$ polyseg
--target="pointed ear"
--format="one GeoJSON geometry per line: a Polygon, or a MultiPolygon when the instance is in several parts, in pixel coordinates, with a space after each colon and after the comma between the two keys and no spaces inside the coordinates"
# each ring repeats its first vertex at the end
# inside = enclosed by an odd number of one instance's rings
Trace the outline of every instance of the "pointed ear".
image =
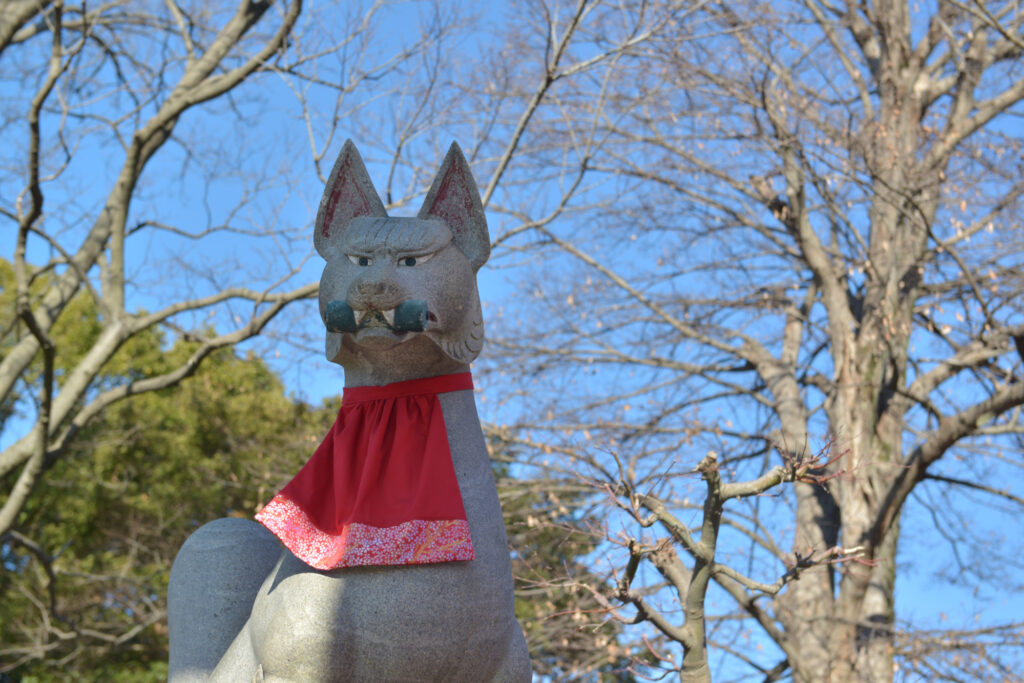
{"type": "Polygon", "coordinates": [[[326,260],[333,254],[335,245],[349,222],[357,216],[387,216],[385,209],[373,186],[361,157],[351,140],[346,140],[328,179],[315,222],[314,244],[319,254],[326,260]]]}
{"type": "Polygon", "coordinates": [[[467,257],[474,270],[478,270],[486,261],[490,252],[490,244],[485,215],[477,188],[468,165],[458,145],[453,142],[431,187],[418,214],[418,218],[438,218],[444,220],[453,232],[456,244],[467,257]]]}

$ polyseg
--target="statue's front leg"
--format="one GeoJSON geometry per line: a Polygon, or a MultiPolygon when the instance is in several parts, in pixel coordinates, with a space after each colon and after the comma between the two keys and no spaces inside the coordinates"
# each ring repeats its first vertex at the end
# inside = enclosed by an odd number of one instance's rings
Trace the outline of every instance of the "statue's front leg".
{"type": "Polygon", "coordinates": [[[170,647],[169,676],[170,683],[184,683],[207,680],[248,620],[255,596],[282,554],[280,543],[266,528],[250,520],[234,518],[223,518],[206,524],[190,536],[179,552],[172,568],[168,593],[168,612],[170,647]]]}
{"type": "Polygon", "coordinates": [[[264,683],[263,669],[253,646],[253,639],[249,622],[240,631],[223,656],[215,670],[211,674],[207,680],[211,683],[264,683]]]}
{"type": "Polygon", "coordinates": [[[290,682],[349,680],[336,670],[337,661],[350,662],[355,655],[345,647],[351,644],[337,625],[327,615],[337,612],[336,590],[341,586],[341,580],[326,573],[312,570],[288,551],[283,551],[255,596],[249,617],[208,679],[211,683],[290,682]]]}

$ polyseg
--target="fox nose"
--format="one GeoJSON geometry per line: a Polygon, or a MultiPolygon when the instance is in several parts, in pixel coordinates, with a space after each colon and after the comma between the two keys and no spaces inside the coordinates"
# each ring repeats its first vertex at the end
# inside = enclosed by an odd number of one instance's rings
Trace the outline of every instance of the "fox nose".
{"type": "Polygon", "coordinates": [[[392,308],[405,298],[394,283],[390,282],[387,278],[369,277],[364,277],[353,283],[348,294],[349,303],[356,309],[364,310],[369,308],[382,309],[388,309],[392,308]]]}
{"type": "Polygon", "coordinates": [[[388,284],[380,280],[362,280],[355,283],[355,293],[362,297],[370,297],[379,296],[385,293],[388,289],[388,284]]]}

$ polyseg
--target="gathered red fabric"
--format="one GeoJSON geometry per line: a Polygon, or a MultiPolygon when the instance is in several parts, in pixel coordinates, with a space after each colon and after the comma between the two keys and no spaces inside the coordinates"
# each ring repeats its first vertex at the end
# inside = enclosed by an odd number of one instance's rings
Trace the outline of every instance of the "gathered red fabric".
{"type": "Polygon", "coordinates": [[[346,388],[338,417],[316,452],[294,478],[256,515],[256,519],[274,533],[296,556],[314,568],[326,570],[350,566],[418,564],[470,560],[474,557],[468,524],[453,465],[438,393],[472,389],[472,377],[468,372],[383,385],[346,388]]]}

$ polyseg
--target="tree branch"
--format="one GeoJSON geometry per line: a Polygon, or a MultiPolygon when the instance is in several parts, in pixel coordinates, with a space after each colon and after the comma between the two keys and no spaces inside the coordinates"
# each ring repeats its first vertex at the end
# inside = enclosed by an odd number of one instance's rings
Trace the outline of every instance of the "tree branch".
{"type": "Polygon", "coordinates": [[[944,455],[957,441],[970,435],[989,421],[1009,409],[1024,404],[1024,383],[1018,382],[1002,388],[989,398],[950,416],[943,417],[930,437],[910,454],[899,474],[886,493],[880,512],[870,530],[867,541],[876,548],[897,517],[914,486],[924,478],[930,465],[944,455]]]}

